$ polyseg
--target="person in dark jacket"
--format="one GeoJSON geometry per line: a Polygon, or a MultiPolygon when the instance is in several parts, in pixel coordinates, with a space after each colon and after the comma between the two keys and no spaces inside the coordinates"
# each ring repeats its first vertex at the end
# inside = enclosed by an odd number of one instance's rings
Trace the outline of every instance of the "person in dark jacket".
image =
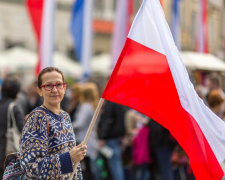
{"type": "Polygon", "coordinates": [[[122,137],[124,137],[125,133],[125,121],[124,123],[125,110],[123,106],[109,101],[106,101],[106,102],[103,107],[102,112],[100,116],[100,120],[98,126],[98,130],[99,146],[101,147],[106,146],[110,147],[113,151],[113,153],[112,157],[107,159],[111,175],[112,175],[113,180],[124,180],[124,175],[122,166],[121,161],[122,137]]]}
{"type": "MultiPolygon", "coordinates": [[[[15,101],[18,93],[19,93],[20,89],[20,83],[16,78],[12,77],[8,77],[3,81],[2,88],[2,98],[0,101],[0,178],[2,177],[3,173],[4,164],[6,147],[6,143],[7,119],[8,108],[10,104],[10,103],[15,101]]],[[[22,110],[19,106],[15,105],[13,109],[14,116],[16,121],[16,125],[17,125],[19,131],[22,132],[24,121],[25,119],[24,114],[22,110]]]]}

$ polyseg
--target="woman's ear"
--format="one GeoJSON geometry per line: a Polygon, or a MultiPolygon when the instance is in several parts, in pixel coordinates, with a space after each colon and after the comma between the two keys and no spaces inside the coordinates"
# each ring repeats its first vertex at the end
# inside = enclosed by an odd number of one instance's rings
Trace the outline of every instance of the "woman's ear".
{"type": "Polygon", "coordinates": [[[38,87],[37,86],[37,91],[40,96],[42,96],[42,93],[40,88],[38,87]]]}

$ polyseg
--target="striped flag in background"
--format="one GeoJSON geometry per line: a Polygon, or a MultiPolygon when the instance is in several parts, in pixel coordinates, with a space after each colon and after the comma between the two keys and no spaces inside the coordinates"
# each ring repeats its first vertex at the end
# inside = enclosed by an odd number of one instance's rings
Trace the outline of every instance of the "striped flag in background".
{"type": "Polygon", "coordinates": [[[180,50],[180,19],[179,6],[179,2],[182,0],[173,0],[172,11],[171,29],[174,40],[176,45],[179,50],[180,50]]]}
{"type": "Polygon", "coordinates": [[[133,10],[133,0],[117,0],[116,14],[115,15],[114,29],[112,41],[112,45],[111,56],[112,61],[111,68],[113,69],[122,50],[128,34],[130,27],[130,21],[133,10]]]}
{"type": "Polygon", "coordinates": [[[36,74],[37,74],[44,68],[50,66],[52,66],[53,53],[54,47],[54,29],[55,29],[54,25],[56,4],[55,0],[26,0],[26,4],[31,21],[36,35],[38,46],[38,63],[36,67],[36,74]]]}
{"type": "Polygon", "coordinates": [[[92,34],[93,30],[92,25],[92,18],[93,4],[93,0],[76,0],[74,3],[72,10],[72,15],[70,29],[74,42],[74,47],[77,57],[80,62],[82,66],[83,72],[83,78],[84,78],[90,75],[92,71],[91,67],[92,47],[92,34]]]}
{"type": "Polygon", "coordinates": [[[197,30],[196,37],[196,50],[197,52],[208,53],[208,0],[200,0],[200,8],[198,18],[197,30]]]}
{"type": "Polygon", "coordinates": [[[115,67],[102,95],[102,98],[117,103],[128,106],[150,117],[168,129],[176,139],[188,155],[192,169],[197,180],[221,180],[224,175],[224,173],[220,165],[225,159],[225,123],[206,106],[196,93],[192,84],[189,79],[187,71],[182,61],[178,50],[174,42],[169,28],[164,16],[164,13],[158,0],[144,0],[140,9],[134,20],[123,49],[115,67]]]}

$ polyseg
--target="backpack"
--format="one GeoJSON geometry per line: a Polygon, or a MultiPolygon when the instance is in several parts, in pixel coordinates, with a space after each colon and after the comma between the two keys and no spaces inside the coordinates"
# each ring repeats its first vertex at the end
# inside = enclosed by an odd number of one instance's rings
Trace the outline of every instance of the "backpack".
{"type": "MultiPolygon", "coordinates": [[[[14,152],[16,153],[11,153],[6,156],[5,160],[4,169],[5,169],[4,172],[2,179],[3,180],[14,180],[16,179],[21,180],[25,179],[24,177],[24,173],[22,169],[21,169],[19,152],[14,152]]],[[[35,111],[30,113],[27,118],[26,121],[30,116],[31,114],[38,111],[43,113],[46,118],[47,122],[47,133],[49,133],[49,122],[47,116],[45,112],[41,110],[37,110],[35,111]]]]}

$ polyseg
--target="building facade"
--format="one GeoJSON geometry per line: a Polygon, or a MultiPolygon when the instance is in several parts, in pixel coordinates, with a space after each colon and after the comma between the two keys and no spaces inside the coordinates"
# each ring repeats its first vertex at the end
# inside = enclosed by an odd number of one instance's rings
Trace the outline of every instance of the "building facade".
{"type": "MultiPolygon", "coordinates": [[[[0,0],[0,51],[15,45],[23,46],[33,51],[37,50],[36,38],[31,25],[26,9],[24,0],[0,0]]],[[[94,36],[93,45],[93,54],[102,53],[100,52],[108,53],[110,52],[111,44],[111,39],[113,28],[113,21],[115,17],[116,0],[94,0],[93,25],[94,36]]],[[[208,0],[208,26],[209,52],[225,60],[225,0],[208,0]]],[[[181,0],[180,4],[181,34],[181,50],[195,51],[195,45],[197,22],[200,0],[181,0]]],[[[74,0],[58,0],[55,25],[55,49],[67,55],[71,55],[73,51],[73,42],[69,30],[72,4],[74,0]]],[[[163,4],[165,15],[169,25],[171,21],[171,10],[172,0],[164,0],[163,4]]],[[[134,17],[143,0],[134,0],[134,17]]]]}

